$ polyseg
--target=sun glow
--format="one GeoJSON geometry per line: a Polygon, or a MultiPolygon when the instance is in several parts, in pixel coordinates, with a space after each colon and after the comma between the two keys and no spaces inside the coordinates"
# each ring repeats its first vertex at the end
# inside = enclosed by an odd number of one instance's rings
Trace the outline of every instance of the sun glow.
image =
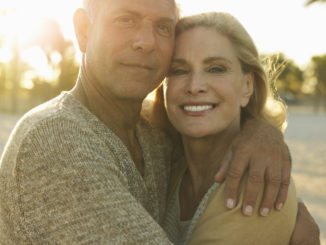
{"type": "Polygon", "coordinates": [[[47,58],[43,51],[38,47],[34,47],[32,48],[27,50],[21,54],[21,59],[32,67],[34,68],[34,69],[40,77],[50,81],[53,80],[53,73],[51,68],[48,64],[47,58]]]}
{"type": "MultiPolygon", "coordinates": [[[[67,1],[59,0],[55,1],[39,0],[9,0],[5,1],[2,1],[0,7],[0,63],[7,63],[19,55],[19,59],[34,68],[39,75],[45,78],[51,77],[50,68],[47,63],[47,58],[45,57],[44,50],[41,49],[37,39],[40,38],[40,31],[46,20],[52,19],[56,21],[62,32],[64,38],[68,40],[73,39],[73,32],[72,17],[74,9],[79,6],[81,0],[71,0],[67,1]]],[[[61,58],[55,57],[50,57],[58,61],[61,58]]]]}
{"type": "MultiPolygon", "coordinates": [[[[225,11],[229,12],[239,19],[244,25],[255,41],[260,52],[263,53],[283,52],[288,58],[292,59],[299,65],[303,67],[309,62],[311,56],[326,53],[326,34],[320,30],[319,26],[326,21],[326,5],[312,5],[308,7],[304,7],[305,0],[294,1],[296,0],[286,1],[279,0],[271,1],[263,1],[255,0],[243,1],[233,0],[217,1],[203,0],[200,2],[184,0],[176,0],[179,4],[183,15],[187,15],[207,11],[225,11]]],[[[73,29],[73,13],[75,9],[81,6],[82,0],[58,0],[54,1],[44,0],[2,0],[0,7],[0,63],[7,63],[15,57],[14,52],[24,50],[32,47],[33,40],[39,33],[39,29],[45,19],[54,19],[59,25],[63,35],[66,40],[72,40],[76,44],[73,29]]],[[[80,52],[77,52],[78,57],[80,58],[80,52]]]]}
{"type": "Polygon", "coordinates": [[[300,67],[305,67],[313,55],[320,55],[326,53],[326,32],[321,30],[324,23],[326,23],[326,3],[317,3],[307,7],[305,5],[306,0],[291,0],[287,1],[281,0],[268,1],[264,0],[250,0],[246,1],[232,0],[213,1],[209,0],[194,1],[184,0],[176,0],[179,4],[183,15],[187,15],[210,11],[223,11],[228,12],[235,16],[246,28],[254,40],[258,48],[261,53],[273,53],[282,52],[289,58],[294,60],[300,67]]]}

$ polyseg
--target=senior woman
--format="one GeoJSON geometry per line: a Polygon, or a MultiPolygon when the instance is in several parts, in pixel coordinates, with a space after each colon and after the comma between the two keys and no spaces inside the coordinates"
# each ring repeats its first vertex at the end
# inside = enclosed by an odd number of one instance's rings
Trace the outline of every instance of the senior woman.
{"type": "MultiPolygon", "coordinates": [[[[280,102],[278,111],[271,111],[267,106],[267,99],[272,101],[274,97],[269,89],[269,81],[262,65],[256,48],[250,36],[240,23],[232,15],[225,13],[206,13],[181,19],[176,28],[176,47],[169,74],[164,86],[164,95],[166,112],[171,123],[180,134],[183,145],[180,156],[175,166],[177,170],[172,182],[167,216],[164,227],[173,243],[178,244],[251,244],[271,244],[285,245],[289,244],[291,236],[295,223],[297,211],[297,200],[294,184],[291,182],[286,203],[281,211],[263,210],[262,214],[269,214],[268,217],[261,217],[258,210],[245,210],[255,215],[249,217],[243,216],[239,210],[242,206],[241,200],[237,205],[236,209],[230,211],[223,206],[223,195],[225,186],[214,182],[214,175],[218,170],[232,140],[239,133],[243,121],[248,117],[252,117],[267,121],[277,127],[281,128],[285,120],[285,111],[280,102]]],[[[244,183],[240,194],[244,195],[244,183]]],[[[162,90],[158,90],[158,95],[162,90]]]]}

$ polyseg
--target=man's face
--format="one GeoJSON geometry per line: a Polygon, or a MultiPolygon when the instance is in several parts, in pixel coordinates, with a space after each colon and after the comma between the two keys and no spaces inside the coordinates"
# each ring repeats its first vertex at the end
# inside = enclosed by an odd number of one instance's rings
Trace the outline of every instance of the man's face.
{"type": "Polygon", "coordinates": [[[98,13],[92,21],[87,44],[85,56],[86,71],[89,79],[97,84],[104,93],[112,98],[129,99],[144,99],[148,93],[152,91],[162,80],[165,76],[168,69],[174,46],[174,32],[176,20],[175,11],[175,6],[173,0],[105,0],[100,2],[98,13]]]}

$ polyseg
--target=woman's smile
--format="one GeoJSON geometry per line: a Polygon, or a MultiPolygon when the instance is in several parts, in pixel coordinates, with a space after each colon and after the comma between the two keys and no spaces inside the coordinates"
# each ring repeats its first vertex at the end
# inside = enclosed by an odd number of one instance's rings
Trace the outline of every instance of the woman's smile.
{"type": "Polygon", "coordinates": [[[186,115],[191,116],[201,116],[206,114],[207,113],[208,113],[216,108],[218,104],[214,103],[200,103],[196,102],[198,103],[186,103],[180,107],[186,115]]]}

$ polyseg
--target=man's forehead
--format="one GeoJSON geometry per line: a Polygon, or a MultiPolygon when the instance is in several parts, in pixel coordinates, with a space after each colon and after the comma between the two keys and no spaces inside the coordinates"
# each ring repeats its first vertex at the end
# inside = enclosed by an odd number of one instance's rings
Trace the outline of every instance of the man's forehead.
{"type": "Polygon", "coordinates": [[[104,8],[106,13],[107,11],[112,12],[130,12],[137,13],[141,15],[149,15],[154,16],[157,18],[166,18],[174,20],[177,20],[177,10],[176,5],[174,0],[136,0],[138,1],[132,0],[97,0],[103,3],[102,7],[104,8]]]}

